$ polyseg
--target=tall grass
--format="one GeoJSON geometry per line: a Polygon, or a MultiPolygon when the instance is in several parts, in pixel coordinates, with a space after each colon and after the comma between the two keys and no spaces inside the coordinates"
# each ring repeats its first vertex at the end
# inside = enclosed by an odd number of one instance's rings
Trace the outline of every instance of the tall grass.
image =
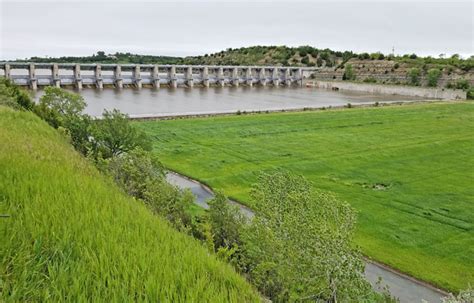
{"type": "Polygon", "coordinates": [[[127,197],[110,181],[103,177],[85,160],[52,128],[32,114],[0,107],[0,214],[4,215],[0,219],[0,301],[54,301],[66,301],[81,302],[85,301],[112,302],[143,301],[168,302],[235,302],[258,301],[259,297],[249,284],[229,267],[211,255],[195,240],[174,230],[163,220],[151,214],[142,204],[127,197]]]}

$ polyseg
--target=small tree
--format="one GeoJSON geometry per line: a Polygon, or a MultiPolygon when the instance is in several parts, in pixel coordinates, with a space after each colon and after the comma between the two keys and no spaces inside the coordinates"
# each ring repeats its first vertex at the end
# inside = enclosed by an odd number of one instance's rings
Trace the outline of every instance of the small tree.
{"type": "Polygon", "coordinates": [[[350,64],[346,64],[345,69],[345,71],[343,75],[343,80],[355,80],[356,78],[355,74],[354,74],[352,65],[350,64]]]}
{"type": "Polygon", "coordinates": [[[288,301],[355,302],[371,293],[370,285],[363,279],[364,265],[359,252],[352,248],[352,237],[355,221],[355,213],[348,204],[340,202],[332,195],[314,190],[312,185],[302,177],[283,172],[263,174],[253,189],[252,196],[256,204],[256,214],[251,224],[243,234],[245,255],[248,259],[251,279],[263,294],[277,302],[288,301]]]}
{"type": "Polygon", "coordinates": [[[415,86],[419,85],[420,81],[420,77],[421,73],[419,69],[417,68],[411,68],[408,72],[407,74],[409,81],[410,84],[415,86]]]}
{"type": "Polygon", "coordinates": [[[105,110],[101,120],[95,121],[92,129],[94,152],[95,154],[99,154],[104,158],[110,158],[132,150],[138,147],[148,151],[151,150],[151,144],[146,135],[131,125],[127,115],[122,113],[119,110],[115,109],[111,111],[105,110]]]}
{"type": "Polygon", "coordinates": [[[86,154],[89,146],[90,128],[91,120],[89,116],[82,113],[86,106],[86,103],[82,96],[56,87],[46,87],[44,95],[40,99],[39,104],[34,109],[38,116],[39,116],[46,121],[52,126],[56,128],[63,127],[71,138],[71,142],[76,149],[81,153],[86,154]]]}
{"type": "Polygon", "coordinates": [[[427,75],[428,86],[432,87],[436,87],[438,84],[439,79],[441,76],[441,72],[439,69],[435,68],[428,70],[427,75]]]}
{"type": "Polygon", "coordinates": [[[211,227],[214,241],[214,245],[217,250],[219,247],[230,248],[241,245],[240,236],[240,230],[245,222],[245,219],[236,205],[230,205],[228,199],[221,193],[217,192],[215,198],[209,201],[210,208],[209,211],[209,220],[211,227]]]}

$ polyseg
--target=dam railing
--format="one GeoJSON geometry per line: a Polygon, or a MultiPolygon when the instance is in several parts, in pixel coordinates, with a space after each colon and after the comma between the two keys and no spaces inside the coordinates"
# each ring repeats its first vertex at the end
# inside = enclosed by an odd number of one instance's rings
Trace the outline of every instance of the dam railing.
{"type": "Polygon", "coordinates": [[[208,65],[162,65],[140,64],[88,64],[58,63],[2,62],[0,66],[0,75],[8,78],[18,85],[27,86],[34,90],[41,86],[71,86],[80,90],[84,87],[96,87],[101,89],[105,86],[110,86],[118,88],[129,87],[141,88],[145,86],[157,88],[164,86],[175,88],[179,86],[185,86],[191,88],[197,85],[206,87],[213,86],[235,86],[244,85],[248,86],[259,85],[287,86],[302,85],[304,74],[314,72],[318,68],[268,66],[230,66],[208,65]]]}

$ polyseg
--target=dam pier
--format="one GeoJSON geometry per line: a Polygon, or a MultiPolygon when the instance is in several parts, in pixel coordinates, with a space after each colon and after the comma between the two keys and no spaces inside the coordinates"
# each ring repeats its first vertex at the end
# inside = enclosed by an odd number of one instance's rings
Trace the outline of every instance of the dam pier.
{"type": "Polygon", "coordinates": [[[180,65],[122,64],[84,64],[62,63],[18,63],[0,63],[0,75],[10,79],[16,84],[29,87],[33,90],[37,90],[39,86],[72,86],[79,90],[86,86],[101,89],[105,86],[111,86],[117,88],[132,87],[140,89],[144,86],[159,88],[164,85],[173,88],[180,86],[191,88],[196,85],[205,87],[216,86],[238,86],[242,85],[249,86],[257,85],[264,86],[268,85],[277,86],[302,86],[304,74],[315,72],[317,68],[266,66],[248,66],[180,65]]]}

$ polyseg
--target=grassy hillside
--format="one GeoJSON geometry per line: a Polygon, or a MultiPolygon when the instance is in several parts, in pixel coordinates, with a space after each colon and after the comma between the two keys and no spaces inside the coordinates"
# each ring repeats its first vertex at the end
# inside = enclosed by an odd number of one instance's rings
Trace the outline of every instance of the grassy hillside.
{"type": "Polygon", "coordinates": [[[54,302],[65,301],[78,302],[93,301],[116,302],[140,301],[171,302],[252,302],[260,300],[252,287],[229,266],[215,259],[195,240],[170,228],[163,220],[155,216],[140,203],[124,195],[116,186],[101,175],[66,142],[57,132],[31,113],[18,112],[0,106],[0,215],[0,302],[54,302]]]}
{"type": "Polygon", "coordinates": [[[382,108],[374,108],[294,113],[252,115],[142,122],[136,124],[155,138],[155,151],[167,167],[200,180],[248,204],[250,187],[259,171],[278,167],[303,174],[321,189],[331,191],[350,203],[359,211],[356,240],[366,255],[415,276],[450,290],[459,290],[474,284],[474,186],[474,103],[444,103],[382,108]]]}

